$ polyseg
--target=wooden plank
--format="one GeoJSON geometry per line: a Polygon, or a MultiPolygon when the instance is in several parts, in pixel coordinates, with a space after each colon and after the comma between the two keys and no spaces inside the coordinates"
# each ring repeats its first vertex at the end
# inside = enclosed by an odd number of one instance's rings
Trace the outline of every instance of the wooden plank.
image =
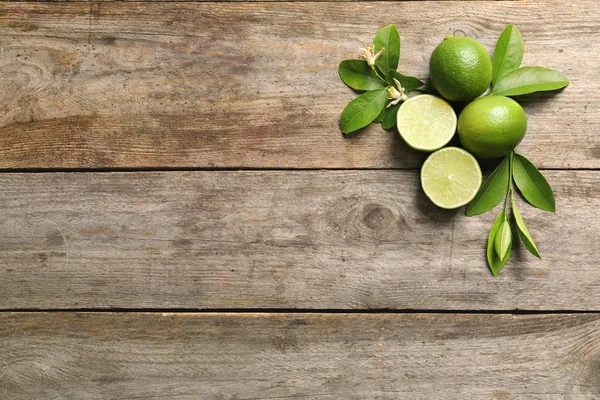
{"type": "Polygon", "coordinates": [[[536,96],[522,100],[530,116],[529,133],[520,148],[541,168],[600,168],[599,114],[600,76],[595,62],[600,31],[600,11],[595,0],[544,2],[463,1],[457,2],[294,3],[148,3],[144,2],[0,3],[0,168],[152,168],[175,167],[226,168],[418,168],[424,155],[408,150],[396,133],[373,127],[351,138],[343,138],[336,124],[344,105],[355,96],[337,77],[337,64],[344,58],[354,58],[382,24],[398,23],[402,37],[401,72],[427,77],[427,62],[432,50],[447,34],[465,34],[481,41],[490,50],[505,24],[514,23],[521,29],[526,41],[525,65],[542,65],[559,69],[572,79],[571,87],[561,93],[536,96]]]}
{"type": "Polygon", "coordinates": [[[2,313],[0,317],[0,397],[8,399],[58,398],[63,399],[263,399],[431,399],[438,398],[479,400],[528,399],[596,399],[600,394],[600,316],[596,314],[528,316],[419,314],[400,315],[288,314],[160,314],[2,313]]]}
{"type": "MultiPolygon", "coordinates": [[[[132,2],[142,2],[146,3],[159,2],[259,2],[257,1],[264,2],[316,2],[367,2],[388,1],[390,0],[95,0],[101,2],[121,1],[132,2]]],[[[63,2],[86,1],[88,0],[19,0],[17,1],[32,2],[63,2]]],[[[454,1],[452,2],[461,1],[524,1],[522,0],[425,0],[428,1],[436,1],[445,2],[454,1]]],[[[16,0],[0,0],[0,2],[13,2],[16,0]]],[[[394,0],[399,2],[410,1],[416,1],[414,0],[394,0]]]]}
{"type": "MultiPolygon", "coordinates": [[[[388,1],[390,0],[95,0],[99,2],[121,1],[132,2],[142,2],[146,3],[157,2],[230,2],[284,2],[321,2],[325,1],[330,2],[365,2],[388,1]]],[[[63,2],[86,1],[88,0],[19,0],[17,1],[32,2],[63,2]]],[[[426,0],[429,1],[438,1],[443,2],[454,1],[452,2],[461,1],[524,1],[522,0],[426,0]]],[[[16,0],[0,0],[0,2],[13,2],[16,0]]],[[[410,1],[416,1],[414,0],[394,0],[399,2],[410,1]]]]}
{"type": "Polygon", "coordinates": [[[247,172],[193,172],[0,174],[0,309],[108,308],[216,308],[483,309],[600,310],[600,214],[600,173],[593,171],[545,171],[557,197],[557,214],[547,213],[522,205],[520,209],[543,255],[543,261],[532,257],[522,246],[515,249],[512,260],[498,278],[491,278],[485,259],[486,236],[496,213],[467,219],[463,210],[445,211],[433,206],[420,189],[417,171],[277,171],[247,172]]]}

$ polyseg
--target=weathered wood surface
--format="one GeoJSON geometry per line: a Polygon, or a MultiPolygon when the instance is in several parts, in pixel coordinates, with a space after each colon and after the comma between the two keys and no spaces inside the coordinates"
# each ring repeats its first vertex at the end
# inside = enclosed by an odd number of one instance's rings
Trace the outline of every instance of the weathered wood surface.
{"type": "MultiPolygon", "coordinates": [[[[389,1],[391,0],[93,0],[99,2],[109,2],[113,1],[138,2],[148,3],[157,2],[216,2],[220,3],[225,2],[325,2],[366,2],[389,1]]],[[[66,2],[89,1],[87,0],[18,0],[16,1],[31,2],[66,2]]],[[[456,2],[460,1],[525,1],[527,0],[418,0],[421,1],[437,1],[446,3],[450,1],[456,2]]],[[[0,0],[0,2],[15,2],[15,0],[0,0]]],[[[414,1],[416,0],[393,0],[399,2],[414,1]]],[[[540,2],[544,0],[536,0],[540,2]]]]}
{"type": "Polygon", "coordinates": [[[557,197],[557,214],[545,213],[524,205],[520,209],[542,253],[543,261],[533,257],[522,247],[515,248],[512,260],[496,279],[491,277],[485,262],[486,235],[496,213],[467,218],[463,210],[449,211],[438,209],[421,192],[417,171],[260,171],[250,172],[202,171],[192,172],[1,174],[0,186],[0,308],[11,309],[180,307],[185,308],[304,308],[483,309],[600,310],[600,188],[600,175],[595,171],[545,171],[557,197]]]}
{"type": "Polygon", "coordinates": [[[596,0],[511,2],[507,1],[318,3],[148,3],[144,2],[0,3],[0,168],[155,168],[172,167],[233,168],[418,168],[423,156],[408,149],[396,134],[373,127],[354,137],[344,140],[337,127],[340,111],[355,95],[337,78],[337,65],[343,58],[353,58],[383,24],[397,23],[402,35],[401,72],[427,77],[428,58],[435,46],[448,34],[465,34],[481,41],[491,51],[505,23],[515,23],[521,30],[527,43],[524,64],[555,67],[571,78],[571,85],[562,93],[526,99],[524,105],[530,116],[529,133],[520,148],[541,168],[600,168],[599,114],[600,74],[596,65],[600,35],[600,10],[596,0]]]}
{"type": "Polygon", "coordinates": [[[416,314],[402,315],[286,314],[156,314],[0,313],[0,398],[13,400],[30,399],[277,399],[468,399],[472,400],[537,399],[597,399],[600,395],[600,316],[596,314],[529,316],[416,314]]]}
{"type": "MultiPolygon", "coordinates": [[[[322,1],[331,2],[366,2],[389,1],[391,0],[93,0],[99,2],[123,1],[128,2],[142,2],[146,3],[157,2],[232,2],[324,2],[322,1]]],[[[32,2],[66,2],[89,1],[87,0],[19,0],[17,1],[32,2]]],[[[436,1],[443,2],[454,1],[452,2],[461,1],[525,1],[523,0],[417,0],[420,1],[436,1]]],[[[0,0],[0,2],[15,2],[15,0],[0,0]]],[[[393,0],[399,2],[414,1],[416,0],[393,0]]],[[[544,0],[536,0],[540,2],[544,0]]]]}

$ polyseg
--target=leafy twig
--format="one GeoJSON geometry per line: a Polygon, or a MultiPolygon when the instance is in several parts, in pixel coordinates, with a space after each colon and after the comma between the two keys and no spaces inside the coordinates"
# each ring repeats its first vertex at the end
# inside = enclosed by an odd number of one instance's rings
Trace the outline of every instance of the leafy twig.
{"type": "Polygon", "coordinates": [[[372,44],[361,49],[363,60],[345,60],[340,63],[338,70],[341,79],[351,88],[356,91],[365,92],[346,106],[342,113],[340,120],[340,129],[345,135],[365,127],[372,122],[381,122],[383,129],[391,129],[396,123],[396,115],[399,107],[398,102],[408,99],[405,94],[422,86],[423,82],[417,78],[400,74],[397,70],[400,52],[400,37],[395,25],[387,25],[377,33],[372,44]],[[386,92],[385,98],[382,91],[386,92]]]}

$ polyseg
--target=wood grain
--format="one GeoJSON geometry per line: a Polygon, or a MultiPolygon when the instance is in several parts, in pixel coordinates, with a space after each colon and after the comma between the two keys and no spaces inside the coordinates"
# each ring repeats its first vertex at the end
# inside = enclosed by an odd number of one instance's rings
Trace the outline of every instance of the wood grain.
{"type": "Polygon", "coordinates": [[[434,47],[449,33],[474,37],[491,50],[505,23],[514,23],[521,29],[526,45],[525,65],[542,65],[559,69],[572,80],[566,91],[521,99],[530,117],[529,133],[520,147],[540,168],[600,168],[599,114],[595,105],[600,101],[600,74],[596,65],[600,40],[600,11],[595,0],[508,2],[504,1],[319,3],[196,3],[174,2],[160,4],[143,2],[0,3],[0,169],[54,168],[416,168],[424,156],[408,149],[396,134],[373,127],[350,138],[342,138],[337,125],[342,108],[355,96],[337,77],[337,65],[342,59],[353,58],[383,24],[397,23],[402,36],[401,72],[426,78],[428,59],[434,47]]]}
{"type": "Polygon", "coordinates": [[[0,174],[0,309],[109,308],[227,308],[470,309],[600,310],[600,214],[600,174],[594,171],[545,171],[558,199],[556,215],[521,205],[521,211],[544,259],[531,257],[521,245],[514,250],[512,259],[497,278],[492,278],[484,260],[487,234],[496,213],[467,218],[463,210],[447,211],[434,207],[421,191],[417,171],[278,171],[246,172],[208,171],[192,172],[0,174]]]}
{"type": "Polygon", "coordinates": [[[2,313],[0,317],[0,398],[15,400],[39,398],[48,399],[264,399],[436,399],[443,392],[443,399],[501,400],[508,399],[596,399],[600,394],[600,316],[587,314],[535,316],[414,314],[410,315],[260,314],[160,314],[2,313]]]}
{"type": "MultiPolygon", "coordinates": [[[[388,1],[390,0],[94,0],[100,2],[122,1],[131,2],[142,2],[146,3],[159,2],[233,2],[305,2],[367,2],[388,1]]],[[[523,0],[417,0],[418,1],[438,1],[447,3],[450,1],[454,2],[461,1],[525,1],[523,0]]],[[[31,2],[65,2],[88,1],[86,0],[20,0],[18,1],[31,2]]],[[[0,0],[0,2],[13,2],[16,0],[0,0]]],[[[396,0],[397,2],[414,1],[416,0],[396,0]]]]}

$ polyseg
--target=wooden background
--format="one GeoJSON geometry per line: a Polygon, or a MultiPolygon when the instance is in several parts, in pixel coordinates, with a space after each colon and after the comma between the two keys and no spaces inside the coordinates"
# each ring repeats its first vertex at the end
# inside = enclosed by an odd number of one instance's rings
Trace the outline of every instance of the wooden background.
{"type": "Polygon", "coordinates": [[[596,0],[544,1],[540,0],[484,1],[255,2],[149,1],[0,2],[0,399],[600,399],[600,142],[598,102],[600,95],[600,6],[596,0]],[[446,211],[433,207],[419,188],[418,169],[425,156],[410,150],[395,133],[374,125],[347,139],[337,127],[340,110],[355,96],[337,77],[337,63],[354,56],[388,22],[398,25],[402,40],[400,72],[426,78],[429,54],[445,35],[471,35],[491,51],[504,25],[513,23],[522,31],[526,46],[524,64],[554,67],[570,77],[571,85],[562,92],[520,98],[529,116],[529,131],[518,150],[543,169],[557,196],[555,215],[523,205],[522,212],[544,258],[537,261],[521,245],[498,277],[493,279],[485,263],[485,242],[494,214],[465,218],[464,210],[446,211]]]}

